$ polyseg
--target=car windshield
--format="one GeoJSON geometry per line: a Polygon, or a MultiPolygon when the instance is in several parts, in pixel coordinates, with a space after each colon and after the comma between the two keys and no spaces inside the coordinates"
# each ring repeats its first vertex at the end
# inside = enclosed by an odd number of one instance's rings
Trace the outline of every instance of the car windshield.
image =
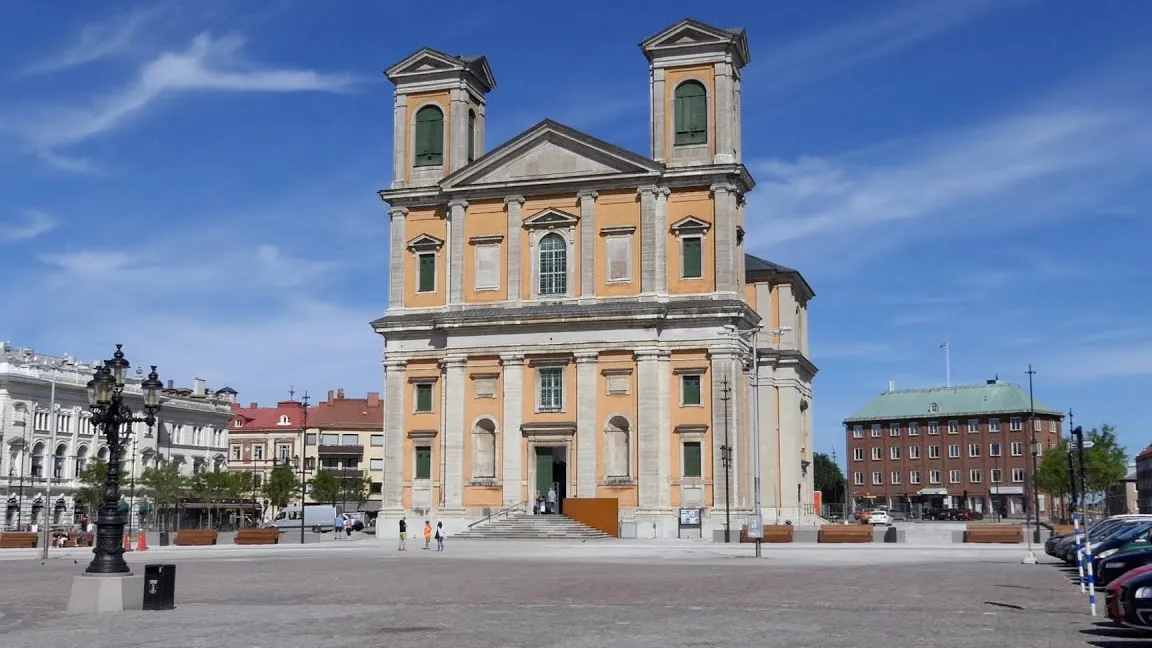
{"type": "Polygon", "coordinates": [[[1152,528],[1152,524],[1145,522],[1143,523],[1135,524],[1130,528],[1121,530],[1117,535],[1118,539],[1122,541],[1130,541],[1147,535],[1149,529],[1152,528]]]}

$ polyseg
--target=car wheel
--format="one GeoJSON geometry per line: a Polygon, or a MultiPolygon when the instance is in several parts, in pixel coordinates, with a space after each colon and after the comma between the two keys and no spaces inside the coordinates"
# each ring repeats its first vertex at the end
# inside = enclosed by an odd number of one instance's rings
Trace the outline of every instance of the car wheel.
{"type": "Polygon", "coordinates": [[[322,533],[322,530],[320,526],[317,525],[312,527],[312,532],[317,534],[322,533]]]}

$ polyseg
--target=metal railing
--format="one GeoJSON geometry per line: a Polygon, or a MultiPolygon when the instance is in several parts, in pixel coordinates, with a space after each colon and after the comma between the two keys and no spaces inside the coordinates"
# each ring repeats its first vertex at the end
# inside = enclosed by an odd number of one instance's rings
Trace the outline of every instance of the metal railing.
{"type": "Polygon", "coordinates": [[[510,513],[518,511],[524,512],[529,503],[527,500],[499,510],[483,518],[468,525],[468,529],[488,522],[495,518],[502,517],[507,518],[510,513]]]}

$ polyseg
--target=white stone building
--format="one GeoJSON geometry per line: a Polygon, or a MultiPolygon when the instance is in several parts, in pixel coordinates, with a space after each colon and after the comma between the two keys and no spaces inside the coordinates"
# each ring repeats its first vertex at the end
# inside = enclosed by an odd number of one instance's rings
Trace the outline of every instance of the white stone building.
{"type": "MultiPolygon", "coordinates": [[[[4,344],[0,349],[0,495],[5,503],[4,529],[26,526],[33,521],[43,525],[46,511],[52,524],[70,524],[79,513],[73,495],[80,486],[77,477],[92,459],[108,459],[107,442],[95,432],[90,421],[86,389],[95,365],[67,358],[49,356],[4,344]],[[55,411],[52,415],[52,383],[55,382],[55,411]],[[46,476],[52,475],[50,496],[47,491],[46,476]]],[[[127,485],[147,467],[171,456],[187,475],[212,465],[223,467],[227,457],[227,432],[236,393],[230,387],[210,392],[203,380],[197,379],[192,389],[175,388],[169,381],[154,430],[137,423],[122,457],[124,493],[128,496],[127,485]]],[[[139,379],[132,371],[124,393],[132,407],[142,407],[139,379]]]]}

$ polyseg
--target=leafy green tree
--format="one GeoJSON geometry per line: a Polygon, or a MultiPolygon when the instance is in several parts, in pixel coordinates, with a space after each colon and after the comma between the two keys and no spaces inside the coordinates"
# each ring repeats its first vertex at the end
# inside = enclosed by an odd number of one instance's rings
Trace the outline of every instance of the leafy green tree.
{"type": "Polygon", "coordinates": [[[98,510],[103,503],[105,494],[105,488],[108,471],[107,463],[99,460],[94,460],[87,463],[83,471],[77,476],[81,485],[75,495],[75,500],[83,505],[90,519],[94,520],[98,514],[98,510]]]}
{"type": "Polygon", "coordinates": [[[233,472],[231,476],[230,491],[228,495],[229,499],[254,499],[255,495],[254,490],[254,477],[252,472],[233,472]]]}
{"type": "Polygon", "coordinates": [[[276,508],[284,508],[300,490],[300,483],[291,467],[285,466],[277,466],[270,474],[262,489],[263,496],[276,508]]]}
{"type": "MultiPolygon", "coordinates": [[[[1103,425],[1100,429],[1094,428],[1085,433],[1085,441],[1092,441],[1092,447],[1084,450],[1084,459],[1087,484],[1086,491],[1090,494],[1101,494],[1127,474],[1127,457],[1125,449],[1117,443],[1114,425],[1103,425]]],[[[1037,471],[1037,479],[1040,491],[1063,497],[1069,494],[1068,458],[1069,442],[1063,438],[1056,447],[1045,450],[1037,471]]],[[[1074,470],[1078,488],[1080,477],[1078,455],[1073,445],[1074,470]]]]}
{"type": "Polygon", "coordinates": [[[1065,498],[1069,493],[1070,484],[1068,474],[1068,441],[1062,438],[1056,446],[1046,450],[1037,469],[1036,479],[1040,492],[1049,493],[1059,499],[1065,498]]]}
{"type": "Polygon", "coordinates": [[[366,477],[360,478],[346,478],[341,481],[340,499],[344,504],[347,510],[349,504],[354,504],[353,508],[357,508],[369,498],[371,479],[366,477]]]}
{"type": "Polygon", "coordinates": [[[844,490],[844,476],[837,464],[825,453],[814,453],[813,458],[813,471],[814,489],[823,493],[825,498],[825,503],[835,502],[839,503],[844,501],[842,497],[844,490]]]}
{"type": "Polygon", "coordinates": [[[142,472],[139,482],[143,487],[144,492],[152,499],[157,511],[165,511],[169,520],[171,511],[188,490],[189,486],[189,481],[187,477],[180,474],[179,465],[174,462],[168,461],[147,468],[142,472]]]}
{"type": "Polygon", "coordinates": [[[333,472],[321,469],[315,474],[311,483],[311,496],[314,501],[334,504],[341,496],[343,488],[341,481],[333,472]]]}

